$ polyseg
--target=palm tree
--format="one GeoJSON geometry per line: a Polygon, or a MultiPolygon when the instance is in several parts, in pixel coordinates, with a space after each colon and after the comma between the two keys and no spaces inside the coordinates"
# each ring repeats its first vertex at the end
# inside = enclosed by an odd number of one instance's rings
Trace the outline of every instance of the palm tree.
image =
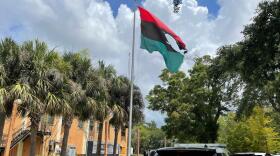
{"type": "MultiPolygon", "coordinates": [[[[118,136],[119,130],[126,127],[128,122],[129,105],[130,95],[130,82],[127,77],[121,76],[117,76],[119,77],[113,77],[111,80],[109,91],[110,97],[110,103],[113,104],[112,109],[113,107],[113,112],[114,116],[111,120],[111,124],[113,124],[115,128],[115,133],[114,144],[113,155],[116,155],[117,140],[118,136]]],[[[143,112],[144,104],[141,92],[139,88],[140,87],[135,86],[134,92],[134,96],[133,101],[134,101],[133,110],[134,115],[133,118],[133,123],[136,124],[143,121],[143,112]]]]}
{"type": "Polygon", "coordinates": [[[13,106],[13,101],[10,96],[9,92],[9,88],[17,81],[19,75],[20,67],[20,66],[22,62],[18,54],[19,54],[19,48],[16,43],[12,39],[8,38],[5,38],[5,39],[1,41],[0,46],[0,144],[2,141],[3,131],[6,117],[11,115],[11,113],[13,106]]]}
{"type": "Polygon", "coordinates": [[[2,64],[0,64],[0,145],[2,142],[3,130],[5,122],[5,115],[6,117],[5,109],[6,97],[9,97],[8,92],[4,86],[5,86],[6,73],[4,68],[2,64]]]}
{"type": "Polygon", "coordinates": [[[107,88],[105,79],[99,75],[99,73],[95,70],[92,69],[89,74],[87,78],[88,78],[87,81],[86,92],[87,96],[92,98],[95,99],[97,107],[96,105],[96,109],[94,115],[93,113],[93,118],[94,118],[100,122],[98,132],[97,152],[97,155],[99,156],[101,153],[101,146],[103,127],[103,123],[110,113],[110,109],[108,105],[106,100],[108,97],[108,90],[107,88]]]}
{"type": "Polygon", "coordinates": [[[106,91],[105,96],[101,96],[99,102],[99,108],[100,109],[96,110],[96,119],[99,120],[100,124],[99,127],[97,147],[97,155],[100,155],[101,153],[101,144],[103,129],[104,121],[111,115],[112,111],[112,107],[110,91],[113,85],[113,82],[116,76],[116,71],[112,65],[107,65],[107,67],[103,61],[99,61],[98,63],[98,67],[97,71],[98,75],[106,82],[103,83],[106,89],[104,90],[106,91]],[[111,105],[111,109],[110,107],[111,105]]]}
{"type": "Polygon", "coordinates": [[[67,155],[67,149],[69,134],[70,129],[74,118],[77,118],[82,121],[88,120],[92,115],[96,107],[96,105],[95,101],[91,98],[86,96],[84,89],[83,91],[80,85],[70,80],[69,84],[68,84],[70,88],[68,89],[69,91],[68,93],[64,93],[64,103],[67,103],[68,107],[62,112],[63,118],[63,122],[64,132],[62,146],[61,151],[61,155],[63,156],[67,155]]]}
{"type": "MultiPolygon", "coordinates": [[[[119,130],[125,128],[128,124],[128,120],[129,120],[128,116],[129,112],[130,94],[130,82],[128,78],[123,76],[120,76],[115,79],[114,80],[110,90],[111,99],[112,103],[115,103],[114,111],[114,115],[111,121],[111,122],[115,127],[115,133],[114,144],[113,155],[116,155],[117,140],[118,136],[119,130]]],[[[133,95],[134,93],[133,100],[133,123],[134,125],[143,121],[144,119],[143,112],[144,104],[141,92],[138,86],[135,85],[133,95]]]]}
{"type": "Polygon", "coordinates": [[[86,88],[87,96],[88,96],[96,100],[96,104],[97,106],[95,111],[94,118],[100,122],[98,132],[97,153],[97,155],[100,155],[101,153],[102,136],[103,130],[104,121],[108,118],[111,113],[110,104],[109,106],[110,101],[110,98],[109,89],[112,84],[113,79],[116,75],[116,72],[114,68],[110,65],[106,66],[103,61],[99,61],[98,64],[98,68],[96,69],[92,69],[89,73],[88,77],[87,78],[86,88]]]}
{"type": "Polygon", "coordinates": [[[118,138],[119,130],[125,126],[127,119],[127,114],[124,109],[120,106],[118,105],[114,105],[113,110],[113,117],[110,121],[110,122],[114,127],[114,143],[113,152],[113,156],[116,156],[116,152],[117,148],[118,138]]]}
{"type": "Polygon", "coordinates": [[[1,42],[0,47],[0,61],[2,65],[1,69],[3,72],[1,75],[1,105],[3,106],[0,113],[2,118],[1,121],[2,121],[0,127],[1,135],[0,137],[2,138],[4,122],[5,121],[5,117],[10,115],[13,107],[13,101],[17,99],[18,98],[24,99],[24,103],[33,101],[30,99],[35,99],[32,95],[31,90],[28,85],[24,84],[25,83],[20,84],[19,82],[21,79],[22,70],[27,60],[29,60],[27,53],[27,51],[23,51],[19,50],[19,48],[13,40],[9,38],[6,38],[1,42]],[[12,88],[9,91],[8,88],[12,88]]]}
{"type": "MultiPolygon", "coordinates": [[[[1,73],[0,78],[1,82],[0,87],[0,106],[4,106],[0,110],[0,114],[6,114],[0,116],[2,117],[0,125],[0,137],[2,138],[3,127],[5,116],[11,112],[12,108],[12,104],[14,100],[19,98],[23,101],[20,105],[18,110],[23,114],[27,114],[31,121],[31,142],[30,155],[34,156],[36,151],[36,139],[39,123],[42,115],[46,113],[53,114],[57,114],[68,111],[70,107],[66,99],[67,95],[67,89],[68,87],[63,84],[71,84],[67,77],[72,69],[69,64],[60,57],[54,50],[49,51],[46,44],[37,40],[34,42],[30,41],[24,42],[22,46],[18,47],[14,41],[10,39],[6,39],[0,43],[0,67],[1,73]]],[[[79,77],[72,76],[71,78],[80,82],[87,77],[80,74],[82,73],[78,73],[75,75],[82,75],[79,77]]],[[[87,98],[89,102],[83,110],[89,110],[90,106],[94,103],[94,100],[87,98]]],[[[76,94],[76,91],[72,91],[70,95],[76,94]]],[[[77,72],[77,70],[72,72],[73,73],[77,72]]],[[[86,61],[90,63],[90,60],[86,61]]],[[[85,67],[84,65],[79,67],[85,67]]],[[[75,101],[72,98],[71,101],[75,101]]],[[[83,71],[83,69],[79,71],[83,71]]],[[[76,85],[72,85],[72,87],[76,85]]],[[[79,113],[83,114],[87,113],[79,113]]],[[[85,118],[84,114],[83,118],[85,118]]]]}
{"type": "MultiPolygon", "coordinates": [[[[136,85],[134,85],[133,96],[133,124],[137,124],[138,123],[143,122],[144,118],[143,112],[144,108],[144,103],[142,94],[140,88],[136,85]]],[[[129,114],[130,98],[130,88],[131,84],[129,79],[128,78],[123,76],[119,76],[119,79],[121,79],[122,85],[123,87],[121,93],[121,102],[117,103],[128,113],[126,114],[129,114]]],[[[128,118],[127,119],[128,121],[128,118]]]]}
{"type": "Polygon", "coordinates": [[[113,113],[113,117],[110,122],[114,127],[115,134],[114,141],[113,155],[116,155],[117,144],[118,134],[120,129],[125,127],[128,115],[124,108],[125,97],[126,97],[129,90],[129,85],[125,83],[124,78],[126,77],[120,76],[113,78],[110,88],[110,103],[115,105],[112,106],[113,113]]]}
{"type": "Polygon", "coordinates": [[[69,80],[68,84],[69,86],[68,93],[63,93],[65,94],[64,99],[66,104],[67,103],[69,107],[69,108],[64,110],[63,115],[63,122],[64,132],[62,145],[61,152],[61,156],[66,156],[67,154],[67,149],[69,133],[72,123],[73,119],[78,116],[79,111],[78,110],[79,107],[83,107],[87,101],[87,99],[80,85],[70,80],[69,80]]]}
{"type": "Polygon", "coordinates": [[[103,133],[104,121],[110,116],[111,112],[111,110],[106,101],[104,100],[102,103],[100,100],[97,104],[97,109],[95,113],[95,119],[99,121],[98,137],[97,148],[97,155],[100,156],[101,154],[102,137],[103,133]]]}
{"type": "MultiPolygon", "coordinates": [[[[144,107],[145,107],[142,94],[140,88],[136,85],[134,86],[133,95],[133,116],[132,121],[134,126],[135,125],[144,121],[144,113],[143,115],[144,107]]],[[[126,107],[125,107],[127,112],[130,112],[128,111],[129,109],[129,100],[128,100],[130,96],[131,95],[127,96],[127,98],[125,103],[126,107]]]]}
{"type": "Polygon", "coordinates": [[[66,156],[67,147],[70,128],[72,124],[73,119],[76,117],[80,119],[81,120],[85,120],[90,118],[95,108],[95,102],[92,98],[88,97],[87,96],[85,90],[84,91],[87,76],[89,71],[91,68],[91,64],[90,59],[86,59],[88,58],[82,56],[81,53],[68,53],[64,55],[64,61],[69,63],[71,67],[71,69],[69,73],[67,73],[69,79],[67,84],[66,87],[64,95],[64,104],[65,102],[69,106],[67,110],[63,111],[63,119],[64,133],[61,151],[61,156],[66,156]]]}
{"type": "Polygon", "coordinates": [[[31,139],[30,156],[35,156],[36,150],[36,138],[39,127],[40,119],[45,113],[49,111],[56,110],[61,104],[61,99],[54,94],[55,88],[54,84],[59,83],[54,81],[61,79],[54,79],[53,76],[50,76],[50,72],[56,68],[57,64],[57,58],[54,51],[48,51],[47,45],[43,42],[37,41],[29,41],[24,43],[20,48],[20,55],[22,55],[24,61],[23,62],[20,73],[20,78],[17,85],[15,85],[16,89],[12,90],[12,94],[15,95],[18,93],[18,97],[24,101],[19,108],[20,111],[26,113],[30,119],[31,123],[31,139]],[[27,92],[21,92],[24,88],[27,92]],[[24,87],[17,87],[22,86],[24,87]]]}

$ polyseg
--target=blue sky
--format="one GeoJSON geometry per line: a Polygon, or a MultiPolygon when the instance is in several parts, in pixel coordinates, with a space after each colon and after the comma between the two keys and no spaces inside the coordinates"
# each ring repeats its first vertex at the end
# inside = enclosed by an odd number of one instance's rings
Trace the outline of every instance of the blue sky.
{"type": "MultiPolygon", "coordinates": [[[[210,14],[211,15],[215,17],[217,16],[219,9],[220,8],[217,2],[217,0],[197,0],[197,1],[199,5],[207,7],[210,14]]],[[[125,4],[129,6],[128,7],[132,8],[134,7],[134,3],[133,1],[135,0],[105,0],[109,2],[113,11],[114,16],[116,16],[117,12],[118,9],[121,4],[125,4]]]]}
{"type": "Polygon", "coordinates": [[[206,6],[207,7],[210,14],[216,17],[218,13],[220,6],[218,5],[217,0],[198,0],[198,4],[202,6],[206,6]]]}

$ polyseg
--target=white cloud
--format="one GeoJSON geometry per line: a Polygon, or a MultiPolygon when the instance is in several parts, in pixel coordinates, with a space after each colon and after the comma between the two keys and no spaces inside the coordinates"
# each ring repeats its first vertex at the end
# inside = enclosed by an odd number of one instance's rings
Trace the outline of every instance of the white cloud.
{"type": "MultiPolygon", "coordinates": [[[[121,5],[115,18],[114,18],[109,3],[102,0],[63,0],[59,1],[55,0],[10,0],[8,1],[0,1],[0,37],[12,36],[20,41],[37,38],[46,41],[52,46],[59,46],[60,49],[69,50],[75,50],[87,48],[92,52],[91,57],[95,60],[101,59],[115,66],[120,74],[128,75],[128,54],[131,50],[132,26],[133,12],[125,5],[121,5]]],[[[215,55],[215,49],[222,45],[232,43],[242,39],[242,33],[243,26],[249,23],[254,14],[257,4],[262,0],[219,0],[218,2],[221,8],[216,19],[209,19],[208,8],[199,6],[196,0],[183,0],[181,11],[177,14],[173,14],[173,7],[170,0],[145,0],[143,6],[152,12],[173,29],[185,41],[190,52],[185,59],[182,70],[187,71],[194,62],[190,59],[195,56],[201,56],[205,54],[215,55]]],[[[137,12],[136,32],[135,69],[136,83],[140,86],[145,96],[154,85],[160,83],[158,76],[164,67],[164,63],[162,57],[157,53],[150,54],[139,48],[139,38],[140,34],[139,23],[139,15],[137,12]]],[[[147,120],[156,120],[159,124],[163,124],[163,118],[160,114],[146,110],[146,114],[147,120]]]]}

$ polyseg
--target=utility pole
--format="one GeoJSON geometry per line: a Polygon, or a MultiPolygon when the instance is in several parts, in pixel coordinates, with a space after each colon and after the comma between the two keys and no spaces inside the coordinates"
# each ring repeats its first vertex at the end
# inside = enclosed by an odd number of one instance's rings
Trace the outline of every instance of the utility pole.
{"type": "Polygon", "coordinates": [[[141,155],[140,154],[140,131],[138,127],[137,132],[137,156],[141,155]]]}
{"type": "Polygon", "coordinates": [[[164,147],[168,146],[167,145],[167,140],[165,135],[164,140],[164,147]]]}
{"type": "Polygon", "coordinates": [[[107,156],[108,152],[107,145],[108,147],[108,121],[105,120],[105,138],[104,151],[104,156],[107,156]]]}

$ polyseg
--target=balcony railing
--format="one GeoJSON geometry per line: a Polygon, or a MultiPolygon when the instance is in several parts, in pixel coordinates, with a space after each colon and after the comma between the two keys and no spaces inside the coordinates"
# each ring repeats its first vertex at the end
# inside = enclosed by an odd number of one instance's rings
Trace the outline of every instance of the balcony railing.
{"type": "MultiPolygon", "coordinates": [[[[11,148],[15,145],[21,140],[27,137],[30,133],[30,131],[31,123],[27,124],[29,125],[23,126],[22,125],[16,128],[13,129],[15,130],[14,133],[13,132],[12,136],[11,148]]],[[[37,133],[41,135],[50,135],[51,133],[49,129],[47,127],[40,124],[39,127],[38,131],[37,133]]],[[[9,136],[5,135],[4,135],[2,139],[2,141],[0,145],[0,147],[5,147],[7,143],[7,137],[9,136]]]]}

